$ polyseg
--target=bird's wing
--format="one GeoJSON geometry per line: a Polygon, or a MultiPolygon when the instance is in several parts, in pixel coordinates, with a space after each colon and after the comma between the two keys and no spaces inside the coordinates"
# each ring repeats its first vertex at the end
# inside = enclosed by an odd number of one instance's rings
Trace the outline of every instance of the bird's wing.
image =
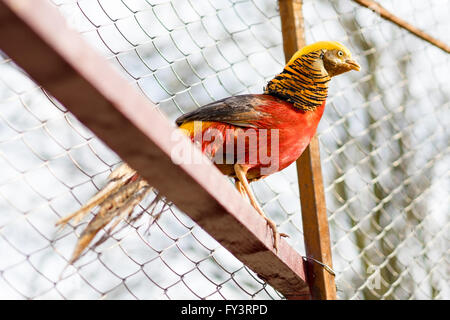
{"type": "Polygon", "coordinates": [[[258,128],[258,122],[270,116],[269,114],[264,112],[258,107],[267,103],[266,99],[267,95],[255,95],[249,94],[230,97],[220,100],[204,106],[196,110],[181,116],[176,120],[176,124],[180,126],[185,123],[195,121],[221,122],[238,126],[243,127],[258,128]]]}

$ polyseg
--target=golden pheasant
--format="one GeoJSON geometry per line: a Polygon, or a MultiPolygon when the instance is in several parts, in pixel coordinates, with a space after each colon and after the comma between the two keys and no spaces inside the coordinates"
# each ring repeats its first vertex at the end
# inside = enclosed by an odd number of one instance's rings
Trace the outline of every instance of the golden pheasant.
{"type": "MultiPolygon", "coordinates": [[[[249,94],[230,97],[211,103],[178,118],[175,123],[194,141],[198,141],[203,152],[208,155],[222,173],[234,179],[238,190],[266,220],[273,232],[274,248],[277,249],[279,235],[275,223],[264,214],[250,188],[249,183],[283,169],[296,160],[302,153],[314,135],[325,108],[329,81],[333,77],[351,70],[360,70],[359,65],[351,58],[351,54],[345,46],[336,42],[323,41],[306,46],[294,54],[281,73],[269,82],[263,94],[249,94]],[[208,136],[214,136],[214,139],[204,139],[208,136]]],[[[98,232],[110,223],[109,232],[121,221],[130,217],[135,208],[152,189],[151,185],[126,164],[122,164],[111,173],[106,186],[78,211],[58,221],[57,225],[64,225],[71,220],[76,224],[84,218],[91,210],[98,206],[98,211],[82,233],[69,263],[76,261],[98,232]]]]}

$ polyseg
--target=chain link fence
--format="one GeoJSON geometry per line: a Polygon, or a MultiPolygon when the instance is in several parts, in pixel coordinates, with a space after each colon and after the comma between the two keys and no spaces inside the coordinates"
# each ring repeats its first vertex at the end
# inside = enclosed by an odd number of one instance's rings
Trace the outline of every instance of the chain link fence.
{"type": "MultiPolygon", "coordinates": [[[[450,57],[445,53],[350,1],[305,0],[304,9],[306,42],[330,39],[346,43],[364,70],[333,79],[324,117],[318,129],[338,295],[342,299],[450,299],[449,215],[449,120],[450,90],[448,83],[450,57]]],[[[77,209],[102,187],[108,175],[120,159],[58,103],[36,84],[6,56],[0,58],[0,283],[0,298],[173,299],[280,299],[284,298],[229,253],[174,206],[166,206],[159,220],[152,224],[148,212],[137,221],[127,222],[105,242],[82,257],[75,265],[63,270],[85,223],[59,230],[53,225],[58,219],[77,209]]],[[[66,18],[69,25],[77,30],[170,119],[208,103],[232,95],[261,92],[264,86],[284,65],[280,20],[276,0],[244,0],[240,1],[192,0],[155,1],[147,0],[51,0],[66,18]]],[[[278,223],[280,231],[291,235],[287,242],[304,254],[296,165],[252,185],[266,213],[278,223]]],[[[380,1],[386,8],[445,42],[450,44],[450,5],[443,0],[407,2],[380,1]]],[[[145,211],[150,197],[140,205],[139,211],[145,211]]]]}

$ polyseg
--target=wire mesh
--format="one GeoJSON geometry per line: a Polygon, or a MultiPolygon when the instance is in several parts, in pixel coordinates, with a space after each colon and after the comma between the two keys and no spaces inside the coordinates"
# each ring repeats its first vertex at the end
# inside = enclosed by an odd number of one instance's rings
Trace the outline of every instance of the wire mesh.
{"type": "MultiPolygon", "coordinates": [[[[450,90],[447,85],[450,59],[446,54],[380,18],[374,13],[349,1],[318,1],[306,0],[303,7],[307,42],[330,39],[345,43],[363,67],[362,73],[344,75],[332,80],[326,113],[318,128],[338,294],[341,299],[449,299],[449,235],[449,149],[448,140],[450,90]]],[[[199,299],[279,299],[283,297],[229,253],[174,206],[168,206],[159,220],[150,227],[148,215],[132,223],[127,223],[106,242],[89,252],[73,266],[62,273],[83,226],[72,226],[58,232],[53,224],[60,218],[75,210],[103,185],[107,176],[120,159],[11,61],[3,55],[0,62],[0,242],[0,298],[18,298],[199,299]]],[[[69,25],[77,30],[170,119],[210,102],[232,95],[261,92],[266,82],[283,68],[284,62],[279,14],[275,1],[263,0],[224,1],[208,0],[151,1],[147,0],[51,0],[66,18],[69,25]]],[[[278,223],[280,231],[290,235],[289,241],[299,252],[304,253],[296,166],[290,167],[252,185],[266,213],[278,223]]],[[[427,2],[413,1],[407,5],[393,1],[380,1],[387,9],[448,43],[450,7],[444,0],[427,2]]],[[[138,210],[144,210],[151,199],[145,199],[138,210]]]]}

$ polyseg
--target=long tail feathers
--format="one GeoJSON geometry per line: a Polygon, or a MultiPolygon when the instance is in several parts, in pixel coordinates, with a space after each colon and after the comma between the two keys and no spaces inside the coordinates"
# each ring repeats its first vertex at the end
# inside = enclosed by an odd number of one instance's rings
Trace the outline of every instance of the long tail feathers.
{"type": "MultiPolygon", "coordinates": [[[[79,210],[60,220],[55,224],[62,228],[71,220],[75,225],[89,214],[90,210],[98,206],[99,210],[95,216],[88,224],[83,231],[77,243],[69,263],[72,264],[77,260],[99,231],[110,223],[112,223],[106,233],[110,234],[113,229],[122,221],[126,219],[133,213],[134,209],[153,188],[132,169],[126,164],[122,164],[112,172],[108,178],[108,183],[79,210]]],[[[103,240],[101,239],[95,244],[97,245],[103,240]]]]}

